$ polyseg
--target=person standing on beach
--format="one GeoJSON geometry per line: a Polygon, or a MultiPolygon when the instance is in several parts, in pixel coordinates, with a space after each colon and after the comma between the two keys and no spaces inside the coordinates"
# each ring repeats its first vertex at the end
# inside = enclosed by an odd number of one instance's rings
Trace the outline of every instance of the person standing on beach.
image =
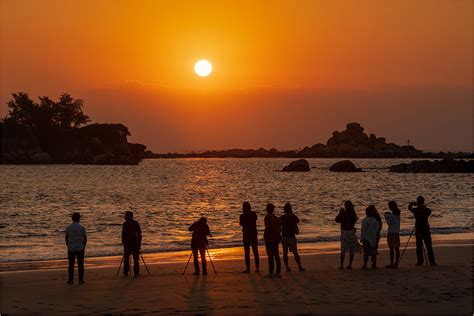
{"type": "Polygon", "coordinates": [[[283,259],[286,267],[286,271],[289,272],[291,271],[288,261],[288,250],[290,250],[293,254],[296,262],[300,271],[305,271],[301,264],[301,260],[297,248],[297,243],[296,234],[299,234],[298,224],[300,220],[297,216],[292,213],[292,207],[290,203],[286,203],[284,207],[284,215],[281,216],[280,219],[282,227],[282,237],[283,259]]]}
{"type": "Polygon", "coordinates": [[[265,225],[264,237],[266,250],[268,257],[269,273],[264,277],[269,278],[281,278],[281,262],[279,252],[279,245],[281,238],[281,225],[280,221],[278,217],[274,215],[274,205],[270,203],[266,207],[267,214],[264,219],[265,225]],[[275,268],[275,262],[276,264],[276,271],[273,275],[275,268]]]}
{"type": "Polygon", "coordinates": [[[428,255],[428,259],[431,266],[436,266],[435,258],[434,253],[432,246],[432,242],[429,223],[428,219],[432,212],[431,209],[427,208],[425,204],[425,200],[423,196],[418,196],[417,201],[409,203],[408,208],[413,214],[415,218],[415,230],[416,242],[417,266],[423,266],[424,261],[423,252],[423,242],[424,242],[428,255]]]}
{"type": "Polygon", "coordinates": [[[191,246],[193,255],[195,271],[192,275],[199,275],[200,273],[199,265],[198,254],[199,253],[201,257],[203,275],[207,275],[206,251],[208,244],[207,236],[212,237],[209,226],[207,224],[207,220],[205,217],[201,217],[198,221],[194,222],[187,230],[194,232],[192,234],[191,246]]]}
{"type": "Polygon", "coordinates": [[[388,226],[387,237],[387,243],[390,250],[390,265],[387,265],[386,268],[397,268],[400,257],[400,235],[399,237],[400,229],[400,210],[397,205],[396,201],[391,201],[387,204],[391,212],[387,212],[383,215],[388,226]]]}
{"type": "Polygon", "coordinates": [[[378,232],[377,235],[377,240],[376,244],[377,254],[378,256],[378,248],[381,236],[382,224],[382,220],[380,215],[374,205],[370,205],[369,208],[370,208],[374,218],[376,219],[379,226],[378,232]]]}
{"type": "Polygon", "coordinates": [[[245,260],[246,270],[243,271],[243,273],[250,273],[250,248],[251,246],[254,257],[255,262],[256,270],[255,272],[259,273],[259,260],[258,245],[258,241],[257,234],[258,236],[256,221],[257,223],[257,214],[251,210],[251,206],[249,202],[244,202],[242,208],[243,212],[240,216],[239,221],[241,227],[242,225],[243,239],[244,250],[245,256],[245,260]]]}
{"type": "Polygon", "coordinates": [[[346,207],[340,209],[339,214],[336,216],[335,221],[340,224],[341,234],[341,246],[340,261],[340,265],[339,269],[344,269],[344,263],[346,250],[350,252],[349,265],[345,268],[352,269],[352,264],[354,257],[355,252],[360,252],[360,245],[357,240],[356,235],[355,227],[354,226],[358,219],[357,215],[355,211],[354,206],[351,201],[345,201],[344,206],[346,207]]]}
{"type": "Polygon", "coordinates": [[[142,235],[140,226],[138,222],[133,219],[133,212],[127,210],[124,217],[125,221],[122,228],[122,242],[124,249],[124,264],[123,275],[127,277],[130,270],[130,254],[133,258],[133,264],[134,276],[139,276],[140,272],[139,263],[139,258],[142,239],[142,235]]]}
{"type": "Polygon", "coordinates": [[[66,229],[65,236],[65,240],[68,250],[68,260],[69,264],[68,271],[68,279],[67,284],[73,284],[74,274],[74,268],[76,257],[77,259],[78,270],[79,278],[79,284],[84,284],[84,269],[85,247],[87,243],[87,237],[86,228],[80,224],[80,213],[76,212],[72,214],[72,222],[66,229]]]}
{"type": "Polygon", "coordinates": [[[369,256],[371,257],[372,265],[372,269],[376,269],[376,257],[378,254],[377,246],[380,234],[380,226],[377,219],[377,213],[376,208],[372,205],[366,208],[366,218],[363,219],[361,226],[361,238],[363,246],[364,254],[364,263],[361,269],[367,269],[367,265],[369,256]]]}

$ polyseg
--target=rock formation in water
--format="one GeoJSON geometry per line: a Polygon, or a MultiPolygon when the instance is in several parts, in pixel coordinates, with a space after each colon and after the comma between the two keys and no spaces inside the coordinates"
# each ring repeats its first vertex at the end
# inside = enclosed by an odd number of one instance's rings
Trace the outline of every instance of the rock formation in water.
{"type": "Polygon", "coordinates": [[[474,160],[464,160],[445,159],[441,160],[436,160],[432,161],[428,160],[416,160],[409,163],[405,163],[394,165],[389,168],[390,172],[405,173],[474,173],[474,160]]]}
{"type": "Polygon", "coordinates": [[[147,152],[145,154],[147,158],[182,158],[191,157],[214,158],[228,158],[226,157],[241,158],[257,157],[266,158],[270,157],[301,158],[410,158],[431,157],[435,158],[442,157],[464,157],[468,154],[462,153],[424,153],[411,146],[402,146],[391,143],[387,143],[385,138],[377,136],[373,134],[368,135],[364,133],[364,128],[358,123],[348,123],[344,132],[335,131],[325,144],[319,143],[298,151],[297,150],[279,151],[275,149],[268,150],[261,148],[257,150],[247,149],[236,149],[216,151],[208,151],[199,153],[183,154],[176,153],[158,154],[147,152]]]}
{"type": "Polygon", "coordinates": [[[300,159],[298,160],[292,161],[289,165],[285,166],[282,171],[287,172],[306,172],[310,171],[310,167],[308,161],[304,159],[300,159]]]}
{"type": "Polygon", "coordinates": [[[331,166],[329,170],[335,172],[360,172],[363,170],[360,168],[356,167],[354,163],[352,161],[348,160],[343,160],[335,163],[331,166]]]}
{"type": "Polygon", "coordinates": [[[326,145],[320,143],[316,144],[311,147],[306,147],[302,150],[298,152],[298,155],[304,157],[340,157],[363,158],[392,158],[419,157],[422,155],[422,151],[416,149],[412,146],[402,146],[391,143],[387,143],[385,138],[378,137],[374,134],[367,135],[364,131],[364,128],[358,123],[350,123],[346,125],[346,130],[341,132],[337,131],[333,132],[331,137],[327,141],[326,145]]]}
{"type": "Polygon", "coordinates": [[[40,102],[36,102],[30,99],[27,93],[12,94],[13,98],[8,104],[10,110],[8,116],[0,122],[1,133],[1,163],[12,164],[38,164],[61,163],[90,164],[138,164],[143,157],[146,149],[146,145],[128,143],[127,138],[130,134],[128,128],[121,124],[93,124],[82,126],[90,120],[82,111],[82,100],[74,99],[66,94],[61,95],[60,99],[56,102],[46,97],[40,97],[40,102]]]}

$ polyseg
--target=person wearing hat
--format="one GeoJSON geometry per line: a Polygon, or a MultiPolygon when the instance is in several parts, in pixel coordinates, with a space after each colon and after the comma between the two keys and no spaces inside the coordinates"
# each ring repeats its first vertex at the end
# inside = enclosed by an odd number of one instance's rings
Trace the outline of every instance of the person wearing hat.
{"type": "Polygon", "coordinates": [[[206,251],[208,244],[207,236],[212,237],[209,226],[207,224],[207,220],[205,217],[201,217],[198,221],[194,222],[187,230],[194,232],[192,234],[191,246],[193,255],[195,271],[192,275],[199,275],[200,273],[198,257],[198,252],[201,257],[202,267],[202,271],[203,275],[207,275],[206,251]]]}

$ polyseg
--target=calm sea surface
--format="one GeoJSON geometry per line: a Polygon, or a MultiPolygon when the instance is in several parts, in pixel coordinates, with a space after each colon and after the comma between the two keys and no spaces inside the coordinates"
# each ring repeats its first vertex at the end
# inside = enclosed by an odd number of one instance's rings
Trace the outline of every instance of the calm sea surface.
{"type": "Polygon", "coordinates": [[[210,247],[225,247],[239,245],[241,240],[241,229],[238,224],[242,201],[248,200],[259,216],[258,224],[260,239],[263,235],[264,206],[270,201],[276,205],[277,214],[281,214],[283,205],[287,202],[292,203],[295,214],[301,218],[299,241],[305,242],[338,240],[339,226],[333,221],[344,200],[349,199],[355,204],[358,215],[362,219],[367,205],[374,204],[381,213],[387,211],[387,203],[391,198],[397,201],[402,210],[402,233],[409,234],[414,222],[405,206],[422,193],[433,212],[431,223],[434,233],[469,232],[472,228],[474,175],[465,174],[397,174],[386,171],[390,165],[408,161],[399,159],[354,159],[355,164],[367,170],[363,173],[333,173],[328,171],[329,166],[339,159],[308,159],[313,170],[308,173],[284,173],[278,171],[292,160],[289,159],[190,159],[146,160],[138,166],[28,165],[0,165],[0,262],[65,258],[64,232],[73,211],[79,211],[82,216],[81,223],[87,228],[89,241],[87,249],[88,256],[121,254],[121,227],[124,211],[131,210],[141,225],[144,234],[143,251],[150,252],[188,249],[190,242],[189,225],[200,216],[207,216],[214,237],[210,247]]]}

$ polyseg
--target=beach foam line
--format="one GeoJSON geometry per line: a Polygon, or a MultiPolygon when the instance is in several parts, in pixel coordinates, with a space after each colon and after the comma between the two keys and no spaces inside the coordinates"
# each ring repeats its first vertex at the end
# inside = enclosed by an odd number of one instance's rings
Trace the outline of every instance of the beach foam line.
{"type": "MultiPolygon", "coordinates": [[[[46,269],[66,269],[68,264],[67,259],[63,259],[31,261],[4,262],[0,263],[0,272],[46,269]]],[[[191,249],[178,251],[162,252],[156,252],[143,250],[142,254],[147,264],[160,264],[182,262],[188,260],[191,253],[191,249]]],[[[327,242],[307,243],[298,243],[299,254],[303,255],[337,253],[340,249],[340,245],[339,241],[331,241],[327,242]]],[[[474,245],[474,232],[469,233],[465,233],[442,235],[433,235],[433,244],[439,246],[474,245]]],[[[211,241],[209,250],[212,260],[228,260],[243,259],[243,249],[241,245],[233,247],[214,248],[211,241]]],[[[122,253],[100,256],[87,257],[86,252],[86,268],[95,268],[119,266],[121,259],[122,253]]],[[[387,249],[386,239],[382,238],[380,242],[380,250],[387,249]]],[[[259,253],[261,257],[265,257],[266,253],[263,245],[259,245],[259,253]]],[[[408,236],[402,236],[401,241],[401,248],[403,248],[408,240],[408,236]]],[[[407,248],[415,248],[415,239],[413,235],[407,248]]]]}

